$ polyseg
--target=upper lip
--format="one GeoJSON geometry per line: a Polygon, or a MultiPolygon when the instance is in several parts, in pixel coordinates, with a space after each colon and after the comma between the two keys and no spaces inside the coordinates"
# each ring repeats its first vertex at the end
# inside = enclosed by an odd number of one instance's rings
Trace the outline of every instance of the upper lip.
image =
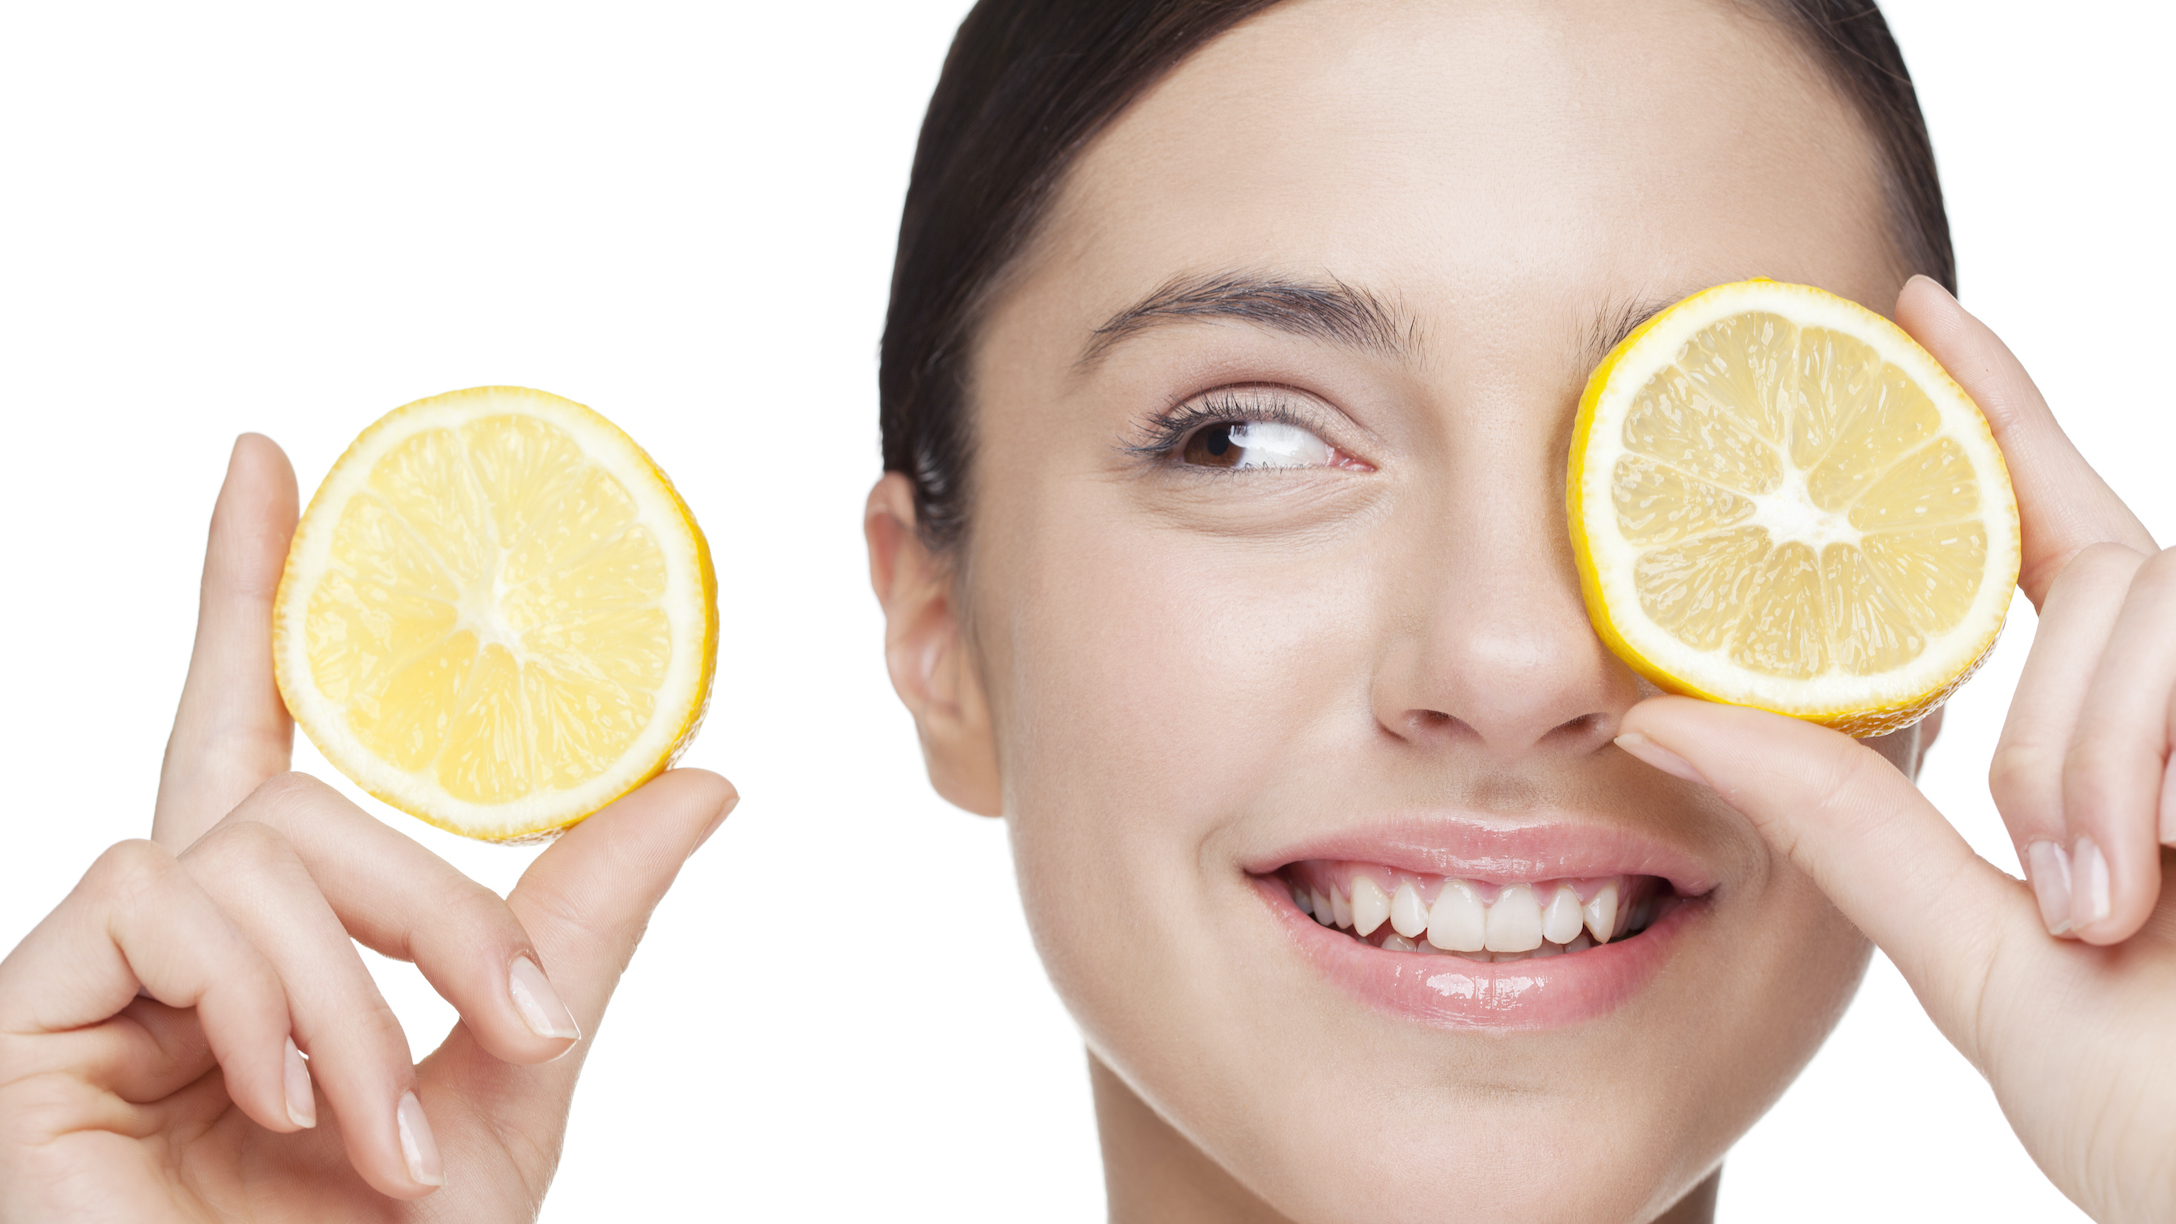
{"type": "Polygon", "coordinates": [[[1455,812],[1397,815],[1358,826],[1321,833],[1258,856],[1242,865],[1252,875],[1268,875],[1292,863],[1307,860],[1338,860],[1370,863],[1409,873],[1502,883],[1648,874],[1666,879],[1679,896],[1694,897],[1709,893],[1718,882],[1714,871],[1682,847],[1590,814],[1568,811],[1530,810],[1511,817],[1455,812]]]}

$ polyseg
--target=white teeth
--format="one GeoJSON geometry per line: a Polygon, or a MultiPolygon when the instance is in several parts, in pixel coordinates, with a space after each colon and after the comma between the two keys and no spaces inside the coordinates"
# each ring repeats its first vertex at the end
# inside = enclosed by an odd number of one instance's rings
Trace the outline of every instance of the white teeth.
{"type": "Polygon", "coordinates": [[[1533,950],[1543,942],[1540,909],[1529,885],[1522,883],[1507,886],[1501,889],[1495,902],[1488,908],[1485,931],[1485,947],[1492,952],[1524,952],[1533,950]]]}
{"type": "Polygon", "coordinates": [[[1541,929],[1544,940],[1556,944],[1568,944],[1582,930],[1583,918],[1581,904],[1574,889],[1568,884],[1558,884],[1542,914],[1541,929]]]}
{"type": "Polygon", "coordinates": [[[1577,886],[1565,879],[1546,883],[1519,882],[1495,885],[1495,901],[1483,903],[1481,889],[1491,886],[1460,879],[1442,879],[1432,905],[1424,899],[1428,879],[1390,870],[1395,889],[1384,887],[1385,870],[1355,863],[1348,878],[1334,869],[1312,878],[1322,883],[1291,883],[1294,905],[1325,927],[1345,929],[1383,949],[1425,953],[1454,953],[1482,963],[1584,951],[1643,925],[1650,905],[1625,906],[1622,877],[1600,881],[1591,899],[1581,903],[1577,886]]]}
{"type": "Polygon", "coordinates": [[[1470,885],[1462,880],[1448,880],[1443,885],[1428,917],[1427,941],[1438,949],[1463,953],[1481,951],[1485,946],[1486,909],[1470,885]]]}
{"type": "Polygon", "coordinates": [[[1411,880],[1402,880],[1390,902],[1389,921],[1396,932],[1409,940],[1419,938],[1426,931],[1428,919],[1427,910],[1421,900],[1419,892],[1411,880]]]}
{"type": "Polygon", "coordinates": [[[1364,937],[1373,933],[1390,915],[1390,897],[1372,877],[1363,874],[1355,877],[1351,885],[1351,902],[1352,924],[1356,932],[1364,937]]]}
{"type": "Polygon", "coordinates": [[[1617,914],[1619,896],[1617,884],[1612,882],[1603,886],[1583,907],[1584,921],[1596,944],[1606,944],[1612,937],[1617,914]]]}

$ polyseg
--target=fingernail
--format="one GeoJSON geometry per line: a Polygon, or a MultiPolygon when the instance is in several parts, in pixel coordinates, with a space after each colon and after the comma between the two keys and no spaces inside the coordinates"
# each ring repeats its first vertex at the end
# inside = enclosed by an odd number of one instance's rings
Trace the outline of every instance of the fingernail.
{"type": "Polygon", "coordinates": [[[1640,733],[1629,732],[1617,737],[1614,742],[1623,750],[1654,768],[1676,777],[1705,787],[1709,785],[1706,779],[1685,759],[1640,733]]]}
{"type": "Polygon", "coordinates": [[[557,1039],[580,1039],[581,1033],[570,1011],[539,967],[528,956],[518,956],[512,963],[509,978],[509,994],[527,1026],[538,1036],[557,1039]]]}
{"type": "Polygon", "coordinates": [[[403,1094],[397,1107],[396,1116],[400,1142],[409,1177],[417,1183],[430,1186],[444,1186],[445,1179],[442,1161],[427,1119],[415,1093],[411,1091],[403,1094]]]}
{"type": "Polygon", "coordinates": [[[308,1129],[316,1125],[314,1093],[306,1062],[290,1036],[286,1041],[283,1078],[286,1109],[291,1122],[299,1128],[308,1129]]]}
{"type": "Polygon", "coordinates": [[[2109,870],[2104,854],[2090,836],[2081,836],[2076,840],[2072,854],[2073,882],[2073,924],[2080,927],[2105,919],[2112,911],[2109,870]]]}
{"type": "Polygon", "coordinates": [[[2047,840],[2032,842],[2027,849],[2028,874],[2045,924],[2052,935],[2061,936],[2070,932],[2074,925],[2071,918],[2071,881],[2072,867],[2069,854],[2060,844],[2047,840]]]}

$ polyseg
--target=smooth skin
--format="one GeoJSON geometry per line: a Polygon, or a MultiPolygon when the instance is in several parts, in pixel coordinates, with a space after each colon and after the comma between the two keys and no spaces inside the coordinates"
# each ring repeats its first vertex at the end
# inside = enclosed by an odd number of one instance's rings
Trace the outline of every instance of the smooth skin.
{"type": "MultiPolygon", "coordinates": [[[[914,716],[940,793],[1010,822],[1026,907],[1046,964],[1087,1035],[1115,1220],[1708,1220],[1722,1154],[1799,1069],[1849,999],[1873,937],[1907,970],[1934,1017],[1983,1071],[2049,1176],[2104,1221],[2168,1218],[2176,997],[2167,906],[2152,879],[2147,769],[2166,770],[2167,715],[2103,731],[2081,711],[2167,709],[2165,559],[2064,439],[2013,359],[1942,294],[1894,266],[1850,116],[1728,5],[1661,3],[1567,16],[1544,4],[1281,5],[1190,60],[1082,157],[1049,229],[991,309],[976,359],[978,519],[964,557],[924,550],[903,478],[879,481],[865,518],[892,679],[914,716]],[[1997,795],[2023,846],[2094,832],[2110,858],[2111,913],[2054,938],[2027,888],[1975,859],[1907,783],[1925,736],[1858,745],[1793,721],[1646,695],[1585,625],[1561,520],[1564,437],[1599,315],[1757,273],[1820,284],[1896,314],[1988,409],[2016,474],[2042,634],[1998,761],[1997,795]],[[1242,866],[1300,836],[1382,811],[1453,804],[1496,820],[1551,804],[1590,826],[1630,828],[1699,855],[1724,881],[1667,977],[1613,1015],[1559,1035],[1451,1034],[1368,1010],[1289,963],[1242,866]],[[1080,363],[1096,328],[1176,275],[1231,269],[1347,278],[1416,323],[1407,352],[1361,352],[1221,319],[1160,324],[1080,363]],[[1323,431],[1371,469],[1191,475],[1135,454],[1143,419],[1210,388],[1268,381],[1305,393],[1323,431]]],[[[267,441],[243,438],[213,523],[197,648],[163,779],[154,840],[117,846],[0,966],[0,1219],[531,1219],[550,1178],[585,1040],[538,1036],[510,995],[512,966],[529,956],[589,1035],[654,903],[733,800],[722,779],[675,770],[567,834],[502,902],[287,767],[290,734],[269,680],[269,602],[296,505],[291,473],[267,441]],[[420,1067],[355,963],[347,937],[414,959],[464,1019],[420,1067]],[[415,1090],[440,1159],[414,1177],[394,1119],[415,1090]]]]}
{"type": "Polygon", "coordinates": [[[1039,237],[988,306],[973,367],[976,448],[970,538],[956,555],[925,550],[903,476],[878,482],[865,519],[895,685],[915,716],[936,786],[956,804],[1006,818],[1036,943],[1089,1044],[1114,1220],[1710,1219],[1719,1161],[1824,1037],[1854,990],[1869,936],[1906,968],[1938,1023],[1988,1075],[2027,1145],[2059,1187],[2104,1221],[2169,1218],[2176,996],[2154,855],[2172,691],[2165,555],[2070,446],[2008,351],[1937,287],[1900,265],[1858,121],[1747,6],[1660,3],[1571,13],[1543,4],[1281,4],[1185,62],[1081,155],[1039,237]],[[1908,781],[1934,724],[1863,745],[1795,721],[1653,695],[1594,640],[1567,552],[1562,506],[1566,435],[1580,384],[1618,323],[1705,286],[1758,275],[1818,285],[1896,315],[1986,408],[2015,470],[2027,548],[2023,586],[2045,617],[1993,778],[2021,850],[2093,832],[2111,862],[2111,912],[2052,935],[2029,889],[1972,856],[1908,781]],[[1721,881],[1663,977],[1612,1014],[1556,1034],[1447,1033],[1366,1008],[1293,963],[1246,868],[1312,832],[1360,828],[1384,814],[1452,808],[1506,825],[1534,812],[1665,840],[1711,865],[1721,881]],[[1359,466],[1213,473],[1143,452],[1173,408],[1208,401],[1245,420],[1254,401],[1277,403],[1359,466]],[[1360,293],[1383,307],[1396,342],[1361,343],[1199,307],[1112,329],[1163,287],[1246,278],[1360,293]],[[1699,768],[1651,773],[1619,748],[1675,748],[1699,768]]]}
{"type": "Polygon", "coordinates": [[[586,1046],[653,910],[684,861],[722,822],[737,798],[723,778],[696,770],[673,770],[582,823],[538,857],[504,901],[313,778],[287,771],[293,731],[271,677],[270,609],[297,513],[293,470],[269,439],[247,434],[238,441],[210,526],[196,646],[161,778],[152,838],[115,845],[0,965],[0,1221],[531,1220],[552,1177],[586,1046]],[[354,942],[415,964],[462,1020],[421,1065],[354,948],[354,942]],[[518,971],[527,988],[533,1025],[514,991],[518,971]],[[395,1118],[406,1110],[410,1151],[395,1118]]]}

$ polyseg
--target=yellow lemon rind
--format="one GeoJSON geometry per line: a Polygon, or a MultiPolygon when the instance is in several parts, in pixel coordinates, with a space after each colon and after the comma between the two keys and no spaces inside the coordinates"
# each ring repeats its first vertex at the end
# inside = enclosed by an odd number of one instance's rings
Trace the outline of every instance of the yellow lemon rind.
{"type": "Polygon", "coordinates": [[[1983,665],[1996,643],[2016,581],[2021,553],[2017,510],[2001,451],[1975,402],[1921,346],[1892,321],[1860,305],[1820,289],[1761,278],[1713,287],[1687,298],[1643,322],[1612,349],[1592,372],[1579,401],[1570,450],[1566,494],[1567,514],[1582,597],[1599,638],[1635,671],[1666,692],[1787,714],[1861,738],[1902,729],[1932,713],[1983,665]],[[1799,324],[1836,325],[1874,346],[1884,359],[1903,367],[1925,390],[1969,411],[1944,414],[1945,430],[1955,424],[1980,476],[1981,516],[1989,537],[1989,562],[1968,623],[1976,618],[1990,628],[1972,637],[1952,632],[1933,667],[1921,662],[1909,671],[1930,678],[1880,693],[1878,684],[1868,683],[1873,699],[1807,702],[1779,694],[1791,685],[1779,682],[1759,691],[1698,680],[1657,661],[1643,642],[1663,632],[1642,633],[1636,593],[1620,590],[1614,597],[1634,612],[1619,622],[1597,558],[1594,536],[1615,529],[1608,463],[1588,463],[1597,424],[1621,428],[1621,415],[1603,419],[1604,403],[1624,404],[1663,365],[1673,361],[1691,333],[1733,314],[1754,309],[1781,314],[1799,324]],[[1588,515],[1608,516],[1597,528],[1588,515]]]}
{"type": "MultiPolygon", "coordinates": [[[[708,709],[715,676],[719,628],[716,575],[706,540],[684,498],[656,462],[618,426],[586,406],[543,391],[513,386],[483,386],[428,397],[396,408],[362,431],[337,460],[300,518],[273,604],[274,679],[290,714],[325,758],[372,797],[444,831],[475,839],[513,845],[548,841],[673,765],[692,742],[708,709]],[[659,696],[658,710],[681,704],[688,711],[668,735],[646,729],[641,741],[654,745],[646,754],[630,749],[616,766],[580,789],[503,805],[473,804],[416,784],[411,777],[356,743],[342,723],[340,708],[316,693],[310,677],[305,628],[309,592],[297,575],[321,576],[336,523],[332,507],[342,507],[364,486],[378,457],[422,429],[509,412],[538,416],[569,431],[588,451],[595,444],[612,452],[607,468],[624,481],[669,559],[668,576],[687,575],[699,583],[700,641],[693,680],[659,696]]],[[[677,603],[670,589],[663,603],[670,621],[677,603]]]]}

